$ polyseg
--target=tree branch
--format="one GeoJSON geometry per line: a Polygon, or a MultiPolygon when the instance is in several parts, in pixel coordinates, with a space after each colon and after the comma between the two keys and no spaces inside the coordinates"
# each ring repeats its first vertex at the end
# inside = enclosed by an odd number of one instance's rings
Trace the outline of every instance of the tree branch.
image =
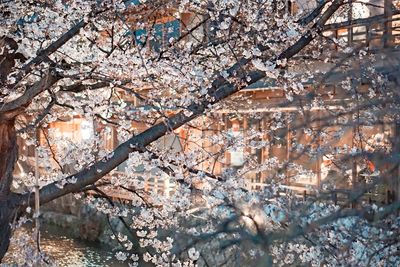
{"type": "Polygon", "coordinates": [[[49,70],[47,74],[42,78],[27,89],[26,89],[25,93],[16,99],[10,102],[4,104],[0,106],[0,120],[6,118],[10,116],[9,114],[14,117],[20,113],[25,107],[29,105],[33,98],[42,92],[50,88],[62,78],[53,70],[49,70]]]}

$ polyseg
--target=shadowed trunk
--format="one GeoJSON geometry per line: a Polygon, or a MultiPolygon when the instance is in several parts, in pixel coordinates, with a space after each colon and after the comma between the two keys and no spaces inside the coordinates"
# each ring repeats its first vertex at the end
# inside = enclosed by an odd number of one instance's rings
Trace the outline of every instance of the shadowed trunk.
{"type": "Polygon", "coordinates": [[[12,175],[14,167],[14,164],[17,158],[17,145],[16,134],[14,124],[14,119],[10,119],[12,120],[0,121],[0,263],[8,249],[11,232],[10,224],[14,215],[16,210],[12,207],[10,189],[13,177],[12,175]]]}

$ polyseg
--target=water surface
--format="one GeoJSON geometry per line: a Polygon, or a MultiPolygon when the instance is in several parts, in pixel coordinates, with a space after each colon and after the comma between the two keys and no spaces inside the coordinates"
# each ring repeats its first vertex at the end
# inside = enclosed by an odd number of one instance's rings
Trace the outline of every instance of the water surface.
{"type": "MultiPolygon", "coordinates": [[[[71,237],[60,228],[51,226],[42,226],[41,231],[41,250],[47,254],[54,261],[57,266],[65,267],[74,266],[90,267],[99,266],[105,266],[116,267],[129,266],[116,260],[114,256],[116,251],[115,251],[109,246],[96,242],[90,242],[74,238],[71,237]]],[[[5,263],[7,263],[1,266],[12,266],[16,262],[12,262],[10,258],[6,256],[5,263]]],[[[20,229],[18,234],[26,234],[30,230],[28,226],[24,229],[20,229]]],[[[10,249],[15,253],[16,247],[10,249]]]]}

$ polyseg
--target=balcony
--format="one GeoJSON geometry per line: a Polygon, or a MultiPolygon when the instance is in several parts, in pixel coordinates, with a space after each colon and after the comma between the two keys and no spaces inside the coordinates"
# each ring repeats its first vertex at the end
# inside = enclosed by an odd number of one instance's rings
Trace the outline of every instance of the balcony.
{"type": "Polygon", "coordinates": [[[377,51],[386,48],[397,48],[400,43],[400,9],[389,11],[389,14],[383,14],[370,17],[350,20],[348,20],[341,22],[328,24],[324,28],[323,36],[328,39],[333,47],[338,51],[343,51],[349,47],[362,48],[366,48],[370,51],[377,51]]]}

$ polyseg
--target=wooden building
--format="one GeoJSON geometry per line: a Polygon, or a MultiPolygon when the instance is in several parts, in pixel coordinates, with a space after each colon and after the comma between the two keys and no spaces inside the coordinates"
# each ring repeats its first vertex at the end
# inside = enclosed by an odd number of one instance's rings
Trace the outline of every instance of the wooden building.
{"type": "MultiPolygon", "coordinates": [[[[281,183],[301,192],[310,187],[321,188],[328,183],[327,169],[336,169],[332,165],[339,164],[348,180],[339,182],[334,180],[333,187],[344,188],[352,186],[360,181],[360,171],[369,163],[350,160],[344,161],[335,159],[345,148],[358,147],[365,150],[369,140],[381,134],[385,139],[390,139],[397,135],[394,125],[383,120],[377,125],[363,125],[351,122],[354,117],[332,116],[354,100],[341,84],[352,73],[360,78],[356,87],[359,95],[371,93],[369,77],[363,77],[363,67],[370,63],[358,59],[348,71],[332,71],[327,78],[320,78],[317,74],[314,80],[306,81],[298,85],[324,101],[324,106],[308,103],[305,94],[304,99],[288,100],[287,90],[283,90],[278,83],[272,79],[264,80],[245,89],[232,98],[241,99],[233,105],[227,104],[223,110],[219,110],[211,117],[200,117],[196,123],[206,127],[199,129],[184,127],[159,140],[156,146],[174,151],[188,153],[201,147],[203,152],[197,154],[200,164],[195,168],[219,176],[227,169],[232,169],[243,174],[247,179],[249,189],[260,190],[270,182],[281,183]],[[240,142],[240,146],[230,147],[229,145],[211,141],[210,136],[216,136],[221,132],[230,135],[232,142],[240,142]],[[287,122],[282,125],[277,125],[280,120],[287,122]]],[[[352,47],[369,54],[375,54],[378,59],[374,63],[375,68],[381,70],[384,75],[400,75],[398,66],[390,66],[386,57],[398,57],[400,53],[400,1],[378,0],[364,1],[354,4],[352,8],[331,19],[323,30],[326,38],[326,47],[331,57],[340,58],[348,54],[348,49],[352,47]]],[[[132,1],[133,5],[127,12],[128,22],[133,24],[132,32],[138,44],[157,51],[167,44],[170,38],[179,38],[188,26],[201,21],[201,17],[189,13],[181,14],[180,19],[172,15],[177,11],[172,7],[144,18],[137,7],[139,1],[132,1]],[[137,21],[144,19],[151,21],[138,28],[137,21]],[[148,43],[146,37],[150,31],[155,36],[148,43]]],[[[108,128],[103,137],[103,145],[110,151],[119,144],[116,131],[113,125],[94,125],[92,121],[78,116],[49,124],[49,128],[63,138],[68,138],[81,142],[100,129],[108,128]]],[[[154,175],[143,173],[145,190],[158,192],[167,195],[173,190],[174,184],[165,176],[154,175]]],[[[303,57],[293,59],[300,63],[290,71],[299,75],[306,71],[331,70],[334,66],[327,61],[316,62],[306,67],[302,65],[303,57]]],[[[315,8],[318,1],[287,1],[286,12],[293,13],[315,8]]],[[[120,95],[135,106],[140,106],[140,100],[121,91],[120,95]]],[[[32,158],[32,148],[21,143],[21,153],[32,158]]],[[[131,123],[136,132],[140,132],[146,128],[145,124],[131,123]]],[[[46,131],[39,133],[41,144],[46,144],[46,131]]],[[[116,172],[124,172],[127,164],[122,164],[116,172]]],[[[195,34],[201,35],[208,28],[201,28],[195,34]]],[[[143,93],[148,89],[142,87],[143,93]]]]}

